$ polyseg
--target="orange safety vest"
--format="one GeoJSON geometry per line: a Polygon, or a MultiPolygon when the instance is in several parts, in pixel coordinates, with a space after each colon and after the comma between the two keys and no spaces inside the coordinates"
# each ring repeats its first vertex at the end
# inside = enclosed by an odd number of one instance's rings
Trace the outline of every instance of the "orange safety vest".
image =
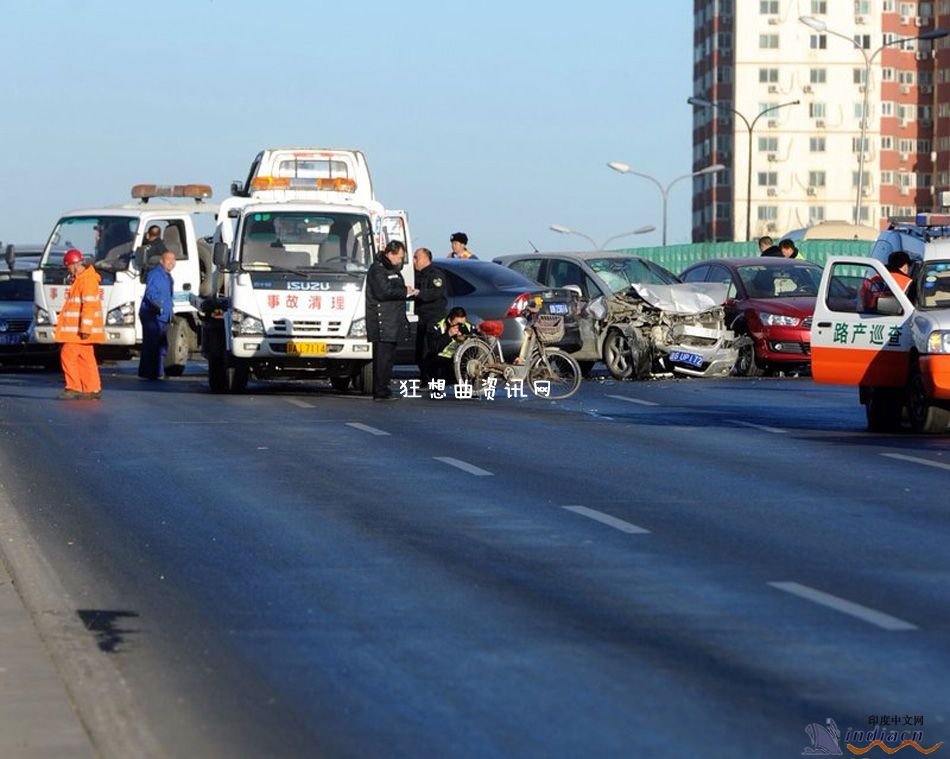
{"type": "Polygon", "coordinates": [[[65,343],[96,344],[105,342],[104,322],[99,289],[101,279],[97,271],[91,265],[80,272],[70,286],[62,309],[57,320],[54,338],[56,342],[65,343]],[[85,339],[80,337],[80,333],[86,333],[90,336],[85,339]]]}

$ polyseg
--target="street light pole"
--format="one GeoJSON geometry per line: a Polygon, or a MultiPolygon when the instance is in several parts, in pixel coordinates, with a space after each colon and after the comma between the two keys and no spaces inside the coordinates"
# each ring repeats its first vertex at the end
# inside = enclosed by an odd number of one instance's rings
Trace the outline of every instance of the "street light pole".
{"type": "Polygon", "coordinates": [[[670,189],[679,181],[696,176],[718,172],[726,168],[723,164],[715,164],[700,170],[679,176],[670,181],[665,187],[653,176],[632,170],[628,164],[616,161],[610,161],[606,166],[620,173],[633,175],[649,180],[659,189],[662,199],[662,245],[667,246],[667,208],[670,189]]]}
{"type": "Polygon", "coordinates": [[[815,31],[841,38],[849,42],[861,53],[865,63],[864,87],[859,148],[859,165],[855,206],[854,213],[854,224],[860,224],[860,214],[862,209],[863,185],[867,124],[869,116],[868,111],[868,98],[870,87],[870,72],[873,61],[886,47],[912,40],[933,40],[947,36],[950,32],[942,29],[935,29],[913,37],[904,37],[886,41],[870,55],[858,43],[854,38],[828,28],[826,22],[812,16],[800,16],[799,21],[815,31]]]}
{"type": "Polygon", "coordinates": [[[746,212],[746,239],[751,240],[751,206],[752,160],[753,151],[752,147],[753,133],[756,124],[763,115],[784,107],[799,104],[799,100],[790,101],[769,107],[758,113],[750,124],[744,114],[728,105],[722,104],[717,101],[699,97],[691,97],[687,99],[687,103],[695,107],[704,107],[716,109],[722,108],[731,111],[743,121],[748,133],[747,193],[746,212]]]}
{"type": "Polygon", "coordinates": [[[590,242],[594,250],[601,250],[605,248],[607,244],[615,240],[626,236],[643,234],[654,231],[657,228],[653,225],[643,226],[631,231],[618,234],[611,237],[606,240],[599,246],[591,237],[584,233],[559,224],[552,224],[548,229],[563,234],[572,234],[582,237],[590,242]]]}

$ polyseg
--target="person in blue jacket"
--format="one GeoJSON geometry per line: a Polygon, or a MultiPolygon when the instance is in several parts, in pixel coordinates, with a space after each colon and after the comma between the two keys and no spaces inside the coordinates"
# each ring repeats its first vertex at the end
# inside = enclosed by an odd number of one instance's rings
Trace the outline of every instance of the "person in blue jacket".
{"type": "Polygon", "coordinates": [[[146,279],[146,287],[140,307],[139,314],[142,325],[143,335],[138,374],[142,378],[156,380],[163,377],[164,358],[167,350],[166,333],[173,317],[174,299],[173,301],[174,283],[171,273],[176,263],[175,252],[166,249],[162,254],[159,263],[148,272],[146,279]]]}

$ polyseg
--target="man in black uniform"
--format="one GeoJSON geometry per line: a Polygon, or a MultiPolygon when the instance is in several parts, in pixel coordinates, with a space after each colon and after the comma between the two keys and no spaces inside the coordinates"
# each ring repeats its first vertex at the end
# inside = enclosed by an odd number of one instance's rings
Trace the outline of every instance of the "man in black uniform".
{"type": "Polygon", "coordinates": [[[367,275],[366,292],[366,322],[367,336],[373,347],[373,396],[375,400],[386,400],[395,399],[390,387],[395,352],[398,342],[407,336],[408,328],[405,306],[406,299],[415,295],[417,291],[406,285],[401,272],[406,253],[405,244],[395,240],[388,243],[383,253],[371,266],[367,275]]]}
{"type": "Polygon", "coordinates": [[[415,354],[416,363],[420,371],[420,384],[425,389],[433,377],[430,367],[432,358],[429,354],[427,336],[436,324],[447,314],[447,300],[445,292],[445,284],[446,278],[444,272],[432,263],[432,252],[423,246],[414,252],[413,261],[415,272],[415,284],[418,290],[415,300],[415,311],[418,317],[415,354]]]}

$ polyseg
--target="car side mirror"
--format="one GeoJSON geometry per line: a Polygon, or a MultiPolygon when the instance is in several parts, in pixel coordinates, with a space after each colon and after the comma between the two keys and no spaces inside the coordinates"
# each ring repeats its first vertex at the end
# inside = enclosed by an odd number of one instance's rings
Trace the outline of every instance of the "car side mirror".
{"type": "Polygon", "coordinates": [[[567,290],[571,292],[579,299],[583,299],[584,295],[582,290],[580,286],[572,284],[566,285],[561,289],[567,290]]]}
{"type": "Polygon", "coordinates": [[[213,247],[213,259],[215,266],[222,269],[227,266],[229,253],[229,248],[227,244],[223,242],[216,242],[213,247]]]}
{"type": "Polygon", "coordinates": [[[243,184],[240,180],[236,180],[231,182],[230,187],[230,194],[233,196],[237,196],[239,197],[244,196],[244,189],[243,184]]]}
{"type": "Polygon", "coordinates": [[[897,298],[892,295],[883,294],[877,299],[876,312],[883,315],[899,316],[903,314],[903,310],[897,298]]]}

